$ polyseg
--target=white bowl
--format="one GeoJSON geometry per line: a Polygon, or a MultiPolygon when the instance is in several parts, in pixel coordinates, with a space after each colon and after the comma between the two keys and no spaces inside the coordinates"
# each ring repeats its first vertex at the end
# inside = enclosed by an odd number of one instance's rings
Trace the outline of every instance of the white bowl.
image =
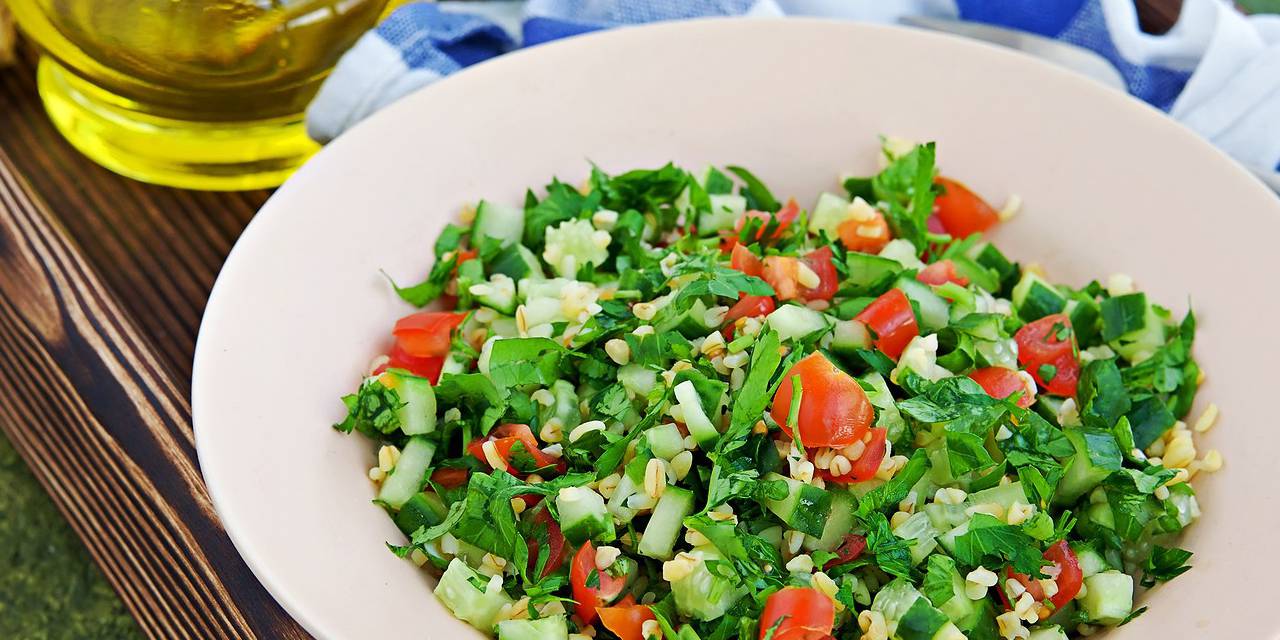
{"type": "Polygon", "coordinates": [[[364,475],[375,459],[367,441],[329,429],[344,414],[337,397],[352,390],[372,357],[387,347],[391,322],[411,310],[390,291],[379,269],[407,282],[422,277],[430,266],[432,240],[462,204],[482,197],[518,203],[525,187],[545,184],[553,174],[575,183],[588,174],[588,159],[614,171],[675,161],[685,166],[740,164],[751,168],[779,193],[810,203],[820,190],[836,190],[839,172],[872,173],[879,132],[938,142],[941,167],[996,202],[1015,192],[1026,201],[1022,214],[995,234],[1002,247],[1018,259],[1038,261],[1057,279],[1076,284],[1122,271],[1179,314],[1193,299],[1203,327],[1195,350],[1209,376],[1200,397],[1222,406],[1222,423],[1206,439],[1227,458],[1224,471],[1196,482],[1205,516],[1183,540],[1195,554],[1192,571],[1145,597],[1152,610],[1115,634],[1125,638],[1276,637],[1280,619],[1269,615],[1280,558],[1268,544],[1280,529],[1274,475],[1280,438],[1268,387],[1280,357],[1271,328],[1280,311],[1274,280],[1280,201],[1227,157],[1157,111],[1089,80],[1012,52],[943,35],[852,23],[790,19],[696,21],[614,31],[537,47],[485,63],[402,100],[329,145],[265,205],[229,256],[209,302],[196,351],[193,406],[200,463],[220,516],[241,554],[273,595],[309,630],[321,638],[468,637],[475,633],[436,602],[425,574],[388,552],[382,542],[402,540],[392,522],[370,502],[374,491],[364,475]]]}

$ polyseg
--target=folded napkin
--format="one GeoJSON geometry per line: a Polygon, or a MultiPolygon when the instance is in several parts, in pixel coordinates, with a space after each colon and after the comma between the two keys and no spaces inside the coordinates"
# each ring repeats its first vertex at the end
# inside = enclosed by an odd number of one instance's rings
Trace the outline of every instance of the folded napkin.
{"type": "Polygon", "coordinates": [[[324,143],[392,101],[467,66],[518,48],[606,28],[708,16],[819,16],[889,23],[907,15],[956,18],[1022,30],[1092,49],[1118,68],[1131,94],[1170,114],[1259,174],[1280,183],[1280,16],[1244,16],[1223,0],[1185,0],[1178,23],[1164,36],[1142,33],[1132,0],[769,0],[529,0],[525,2],[416,2],[401,6],[365,36],[340,61],[307,111],[308,133],[324,143]]]}

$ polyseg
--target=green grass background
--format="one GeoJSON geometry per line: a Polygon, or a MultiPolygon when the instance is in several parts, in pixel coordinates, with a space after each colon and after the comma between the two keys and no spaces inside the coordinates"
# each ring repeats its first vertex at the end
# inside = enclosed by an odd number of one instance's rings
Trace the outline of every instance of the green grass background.
{"type": "Polygon", "coordinates": [[[0,640],[84,639],[107,640],[142,638],[140,631],[83,546],[6,438],[0,434],[0,640]]]}

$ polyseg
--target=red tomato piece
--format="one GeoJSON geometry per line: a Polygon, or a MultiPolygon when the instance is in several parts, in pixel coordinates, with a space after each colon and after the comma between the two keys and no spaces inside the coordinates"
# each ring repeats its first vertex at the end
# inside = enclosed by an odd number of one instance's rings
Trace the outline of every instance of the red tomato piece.
{"type": "Polygon", "coordinates": [[[1017,372],[1003,367],[992,366],[973,371],[967,375],[980,385],[987,394],[997,399],[1005,399],[1017,392],[1022,392],[1022,396],[1017,401],[1018,407],[1027,408],[1034,404],[1036,391],[1033,384],[1028,384],[1027,380],[1017,372]]]}
{"type": "Polygon", "coordinates": [[[771,628],[777,627],[772,636],[773,640],[820,640],[831,633],[834,623],[834,606],[831,598],[811,587],[786,587],[770,595],[765,604],[759,626],[761,640],[765,638],[771,628]]]}
{"type": "Polygon", "coordinates": [[[536,468],[554,467],[557,472],[564,472],[566,462],[547,455],[541,451],[535,438],[527,425],[517,424],[507,424],[496,428],[485,438],[472,441],[468,446],[468,452],[482,462],[491,464],[484,450],[484,444],[492,441],[498,455],[504,462],[509,473],[518,477],[522,477],[536,468]],[[523,448],[520,457],[513,460],[512,450],[518,442],[523,448]],[[521,464],[528,465],[530,459],[534,468],[520,468],[521,464]],[[526,453],[529,460],[522,460],[526,453]]]}
{"type": "Polygon", "coordinates": [[[724,327],[722,331],[726,338],[732,338],[736,321],[741,318],[748,317],[758,317],[767,315],[776,309],[776,304],[773,298],[768,296],[758,296],[742,295],[736,303],[729,308],[724,318],[724,327]]]}
{"type": "Polygon", "coordinates": [[[1038,385],[1050,394],[1065,396],[1075,396],[1080,370],[1074,336],[1069,317],[1063,314],[1053,314],[1029,323],[1018,330],[1014,337],[1018,347],[1018,361],[1033,377],[1038,385]],[[1052,377],[1041,375],[1050,371],[1041,371],[1047,365],[1052,368],[1052,377]]]}
{"type": "Polygon", "coordinates": [[[917,280],[930,285],[940,285],[948,282],[952,282],[961,286],[969,285],[969,279],[957,273],[954,262],[948,259],[944,259],[933,263],[927,266],[917,274],[917,280]]]}
{"type": "Polygon", "coordinates": [[[799,376],[802,392],[797,420],[802,442],[807,448],[820,447],[843,448],[865,435],[874,418],[874,411],[864,391],[855,379],[834,365],[820,352],[815,352],[796,363],[784,376],[774,397],[771,415],[789,438],[793,432],[788,421],[793,392],[792,377],[799,376]]]}
{"type": "Polygon", "coordinates": [[[854,318],[864,323],[874,332],[873,345],[888,356],[896,361],[911,339],[919,335],[918,327],[914,312],[908,298],[900,289],[890,289],[875,300],[854,318]]]}
{"type": "Polygon", "coordinates": [[[422,357],[410,355],[396,342],[388,355],[389,359],[386,365],[374,373],[378,373],[388,368],[403,369],[415,375],[427,378],[433,386],[438,382],[446,356],[428,356],[422,357]]]}
{"type": "Polygon", "coordinates": [[[461,486],[467,482],[469,474],[468,469],[458,468],[438,468],[431,473],[430,480],[434,483],[446,488],[455,488],[461,486]]]}
{"type": "MultiPolygon", "coordinates": [[[[557,571],[563,563],[566,540],[548,507],[544,506],[538,509],[532,520],[535,527],[547,529],[547,538],[548,556],[541,577],[545,577],[557,571]]],[[[528,570],[530,574],[535,571],[540,549],[540,544],[538,540],[531,537],[526,540],[528,548],[528,570]]]]}
{"type": "Polygon", "coordinates": [[[612,576],[605,572],[598,571],[595,562],[596,551],[591,542],[587,540],[576,553],[570,568],[570,580],[573,597],[577,604],[576,613],[585,625],[591,623],[595,618],[599,607],[616,599],[626,584],[625,578],[612,576]],[[599,587],[588,586],[589,578],[593,573],[597,575],[599,587]]]}
{"type": "Polygon", "coordinates": [[[847,563],[857,559],[865,551],[867,544],[866,537],[856,534],[846,534],[842,542],[834,551],[836,557],[828,561],[823,568],[827,569],[847,563]]]}
{"type": "MultiPolygon", "coordinates": [[[[1049,600],[1057,610],[1076,597],[1081,589],[1083,575],[1077,557],[1065,540],[1060,540],[1043,553],[1043,557],[1057,567],[1058,573],[1055,581],[1059,590],[1049,600]]],[[[1045,599],[1043,587],[1038,580],[1033,580],[1027,574],[1017,573],[1010,567],[1006,573],[1021,583],[1037,602],[1045,599]]],[[[1010,607],[1008,595],[1004,593],[1004,587],[997,590],[1006,606],[1010,607]]]]}
{"type": "Polygon", "coordinates": [[[746,211],[735,224],[735,234],[740,233],[749,218],[754,218],[762,221],[761,225],[755,235],[757,241],[764,239],[764,235],[771,219],[776,221],[775,229],[768,239],[773,240],[781,238],[787,229],[799,215],[799,206],[793,198],[776,213],[753,210],[746,211]]]}
{"type": "Polygon", "coordinates": [[[999,222],[999,215],[995,209],[960,182],[944,177],[938,177],[934,182],[943,187],[944,191],[935,198],[934,211],[947,233],[958,239],[966,237],[974,233],[985,231],[999,222]]]}
{"type": "Polygon", "coordinates": [[[828,481],[845,484],[849,483],[866,481],[874,478],[888,450],[887,445],[887,428],[872,428],[863,438],[865,445],[864,451],[860,457],[852,461],[851,471],[841,476],[835,476],[824,470],[818,470],[818,474],[828,481]]]}
{"type": "Polygon", "coordinates": [[[731,268],[739,271],[749,276],[760,277],[763,271],[763,262],[751,250],[744,246],[736,243],[732,248],[731,257],[731,268]]]}
{"type": "Polygon", "coordinates": [[[778,300],[788,300],[798,298],[802,287],[798,284],[799,275],[799,260],[793,257],[783,256],[768,256],[764,259],[762,277],[773,289],[778,300]]]}
{"type": "Polygon", "coordinates": [[[819,283],[817,287],[803,289],[801,296],[806,300],[831,300],[838,288],[839,276],[833,261],[833,251],[828,245],[804,255],[802,262],[819,277],[819,283]]]}
{"type": "Polygon", "coordinates": [[[405,316],[396,322],[393,332],[399,347],[407,354],[415,357],[444,356],[449,353],[453,330],[464,321],[468,314],[461,312],[424,311],[405,316]]]}
{"type": "Polygon", "coordinates": [[[839,225],[837,232],[840,240],[847,250],[868,253],[877,253],[881,250],[893,239],[889,226],[882,213],[877,211],[874,218],[869,220],[847,220],[839,225]]]}
{"type": "Polygon", "coordinates": [[[630,604],[632,605],[618,605],[610,607],[602,607],[597,610],[601,623],[621,640],[646,640],[642,630],[644,622],[657,619],[647,605],[630,604]]]}

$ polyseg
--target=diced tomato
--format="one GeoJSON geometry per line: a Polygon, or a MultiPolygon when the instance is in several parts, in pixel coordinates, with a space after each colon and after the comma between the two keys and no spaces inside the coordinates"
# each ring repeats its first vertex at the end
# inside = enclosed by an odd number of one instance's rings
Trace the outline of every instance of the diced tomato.
{"type": "Polygon", "coordinates": [[[539,449],[537,441],[527,425],[517,424],[507,424],[496,428],[485,438],[472,441],[468,446],[468,452],[485,464],[490,464],[484,450],[484,443],[493,442],[498,456],[506,463],[507,471],[518,477],[522,477],[537,470],[541,473],[548,473],[547,467],[552,467],[556,472],[563,473],[567,464],[562,460],[550,457],[539,449]],[[521,451],[513,456],[512,450],[518,442],[521,446],[521,451]]]}
{"type": "Polygon", "coordinates": [[[950,282],[966,287],[969,283],[969,279],[958,274],[954,262],[948,259],[944,259],[933,263],[927,266],[917,274],[917,280],[930,285],[939,285],[950,282]]]}
{"type": "Polygon", "coordinates": [[[839,276],[833,261],[833,251],[828,245],[804,255],[802,261],[819,277],[819,283],[817,287],[803,289],[801,295],[806,300],[831,300],[838,288],[839,276]]]}
{"type": "Polygon", "coordinates": [[[868,253],[879,253],[892,239],[891,231],[883,214],[877,211],[872,219],[868,220],[850,219],[840,224],[837,231],[840,240],[847,250],[868,253]]]}
{"type": "Polygon", "coordinates": [[[838,368],[819,351],[806,356],[785,373],[774,397],[771,415],[789,438],[792,434],[789,416],[793,393],[792,378],[799,375],[802,391],[797,421],[801,439],[806,448],[821,447],[841,448],[864,436],[874,419],[874,411],[863,389],[853,377],[838,368]]]}
{"type": "Polygon", "coordinates": [[[577,605],[575,611],[584,624],[590,624],[596,617],[598,608],[615,600],[626,585],[626,579],[622,577],[615,577],[596,569],[595,559],[596,551],[591,542],[587,540],[577,552],[572,562],[570,570],[570,580],[573,597],[577,605]],[[599,585],[594,587],[588,586],[588,582],[599,585]],[[594,573],[596,580],[590,579],[594,573]]]}
{"type": "MultiPolygon", "coordinates": [[[[548,552],[547,559],[540,577],[545,577],[557,571],[563,563],[566,540],[551,513],[549,508],[544,505],[541,509],[537,509],[532,521],[535,528],[547,530],[547,543],[548,552]]],[[[531,537],[526,539],[528,550],[528,571],[532,574],[536,568],[541,545],[538,539],[531,537]]]]}
{"type": "Polygon", "coordinates": [[[867,544],[867,540],[863,535],[851,534],[845,534],[843,541],[834,551],[836,557],[827,561],[823,568],[827,569],[847,563],[857,559],[865,551],[867,544]]]}
{"type": "Polygon", "coordinates": [[[602,607],[597,610],[601,623],[621,640],[645,640],[643,629],[644,622],[657,619],[647,605],[629,604],[631,605],[617,605],[610,607],[602,607]]]}
{"type": "Polygon", "coordinates": [[[792,257],[775,255],[764,258],[762,278],[773,288],[778,300],[788,300],[798,298],[802,287],[798,284],[799,274],[799,259],[792,257]]]}
{"type": "Polygon", "coordinates": [[[1029,385],[1027,380],[1015,371],[1004,367],[993,366],[975,370],[967,376],[979,384],[987,394],[995,398],[1004,399],[1020,391],[1022,395],[1017,401],[1017,405],[1024,408],[1028,408],[1034,403],[1036,390],[1033,385],[1029,385]]]}
{"type": "MultiPolygon", "coordinates": [[[[1060,540],[1043,553],[1043,557],[1057,567],[1058,573],[1055,581],[1059,590],[1049,598],[1055,609],[1059,609],[1077,596],[1082,586],[1083,575],[1077,557],[1065,540],[1060,540]]],[[[1010,567],[1006,573],[1021,583],[1037,602],[1045,600],[1043,587],[1038,580],[1033,580],[1027,574],[1017,573],[1010,567]]],[[[1004,593],[1004,588],[1000,588],[998,591],[1007,608],[1011,608],[1008,595],[1004,593]]]]}
{"type": "MultiPolygon", "coordinates": [[[[456,265],[460,265],[464,262],[475,258],[479,255],[477,250],[468,248],[469,249],[459,249],[457,252],[457,260],[456,265]]],[[[455,273],[457,268],[455,265],[455,273]]]]}
{"type": "Polygon", "coordinates": [[[958,239],[966,237],[974,233],[987,230],[999,222],[999,214],[990,205],[960,182],[944,177],[938,177],[934,182],[943,187],[944,191],[935,198],[934,211],[947,233],[958,239]]]}
{"type": "Polygon", "coordinates": [[[763,271],[763,264],[760,258],[755,255],[751,250],[744,246],[736,243],[732,248],[731,257],[731,268],[739,271],[749,276],[760,277],[763,271]]]}
{"type": "Polygon", "coordinates": [[[438,382],[446,356],[428,356],[422,357],[410,355],[396,342],[388,355],[389,359],[385,365],[373,373],[377,374],[388,368],[403,369],[415,375],[427,378],[434,385],[438,382]]]}
{"type": "Polygon", "coordinates": [[[735,234],[740,233],[749,218],[761,219],[761,225],[755,235],[757,241],[764,239],[764,234],[771,220],[776,220],[775,229],[767,240],[775,240],[781,238],[791,224],[799,216],[799,206],[793,198],[776,213],[772,213],[755,210],[746,211],[738,220],[735,225],[735,234]]]}
{"type": "Polygon", "coordinates": [[[468,470],[463,468],[438,468],[431,473],[430,481],[445,488],[455,488],[461,486],[467,482],[469,474],[468,470]]]}
{"type": "Polygon", "coordinates": [[[845,484],[849,483],[866,481],[874,478],[887,452],[887,428],[872,428],[863,439],[866,446],[861,456],[852,462],[851,471],[841,476],[836,476],[825,470],[818,470],[818,474],[827,481],[845,484]]]}
{"type": "Polygon", "coordinates": [[[457,312],[424,311],[405,316],[396,322],[393,332],[399,347],[407,354],[415,357],[444,356],[449,353],[453,330],[466,319],[467,313],[457,312]]]}
{"type": "Polygon", "coordinates": [[[739,318],[750,317],[758,317],[767,315],[776,309],[776,304],[773,298],[768,296],[758,296],[742,295],[736,303],[728,309],[724,318],[724,327],[722,331],[726,338],[732,338],[735,323],[739,318]]]}
{"type": "Polygon", "coordinates": [[[918,325],[910,301],[900,289],[892,288],[880,296],[854,317],[868,326],[874,333],[873,345],[888,356],[896,361],[911,339],[919,335],[918,325]]]}
{"type": "Polygon", "coordinates": [[[933,213],[927,218],[926,225],[927,230],[931,233],[943,234],[947,232],[940,219],[936,213],[933,213]]]}
{"type": "Polygon", "coordinates": [[[820,640],[831,633],[834,623],[834,607],[832,599],[816,589],[809,587],[785,587],[769,596],[764,607],[759,625],[760,640],[764,640],[772,628],[774,640],[820,640]]]}
{"type": "Polygon", "coordinates": [[[1075,396],[1080,370],[1074,336],[1069,317],[1063,314],[1053,314],[1029,323],[1018,330],[1014,337],[1018,347],[1018,361],[1033,377],[1038,385],[1050,394],[1065,396],[1075,396]],[[1042,375],[1042,367],[1052,367],[1052,377],[1042,375]]]}

